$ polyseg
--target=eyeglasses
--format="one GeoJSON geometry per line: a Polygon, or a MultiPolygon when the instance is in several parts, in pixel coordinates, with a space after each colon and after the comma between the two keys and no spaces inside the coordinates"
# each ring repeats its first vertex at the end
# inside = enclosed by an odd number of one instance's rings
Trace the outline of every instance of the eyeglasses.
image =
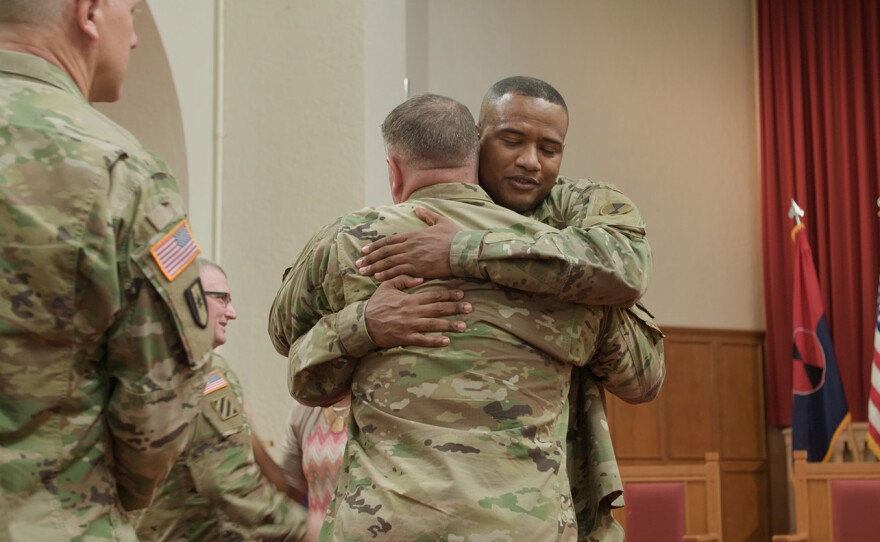
{"type": "Polygon", "coordinates": [[[229,305],[232,301],[230,292],[212,291],[204,291],[204,295],[214,297],[220,301],[225,307],[229,305]]]}

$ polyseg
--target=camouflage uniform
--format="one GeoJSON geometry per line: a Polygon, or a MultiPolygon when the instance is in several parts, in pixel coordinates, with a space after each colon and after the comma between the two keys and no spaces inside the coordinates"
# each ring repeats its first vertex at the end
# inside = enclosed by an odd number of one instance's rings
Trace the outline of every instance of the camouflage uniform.
{"type": "MultiPolygon", "coordinates": [[[[309,402],[326,402],[351,386],[354,396],[346,471],[341,480],[333,525],[322,534],[344,540],[377,535],[396,540],[440,539],[576,539],[576,530],[568,483],[565,446],[570,364],[582,364],[599,350],[598,336],[614,335],[607,328],[611,309],[566,303],[553,299],[583,296],[590,291],[597,275],[582,272],[595,253],[586,244],[569,244],[556,231],[497,206],[476,186],[455,184],[421,188],[405,205],[349,215],[317,235],[287,276],[271,313],[270,330],[277,349],[283,352],[322,317],[348,306],[290,349],[292,395],[309,402]],[[405,348],[370,353],[368,335],[351,333],[363,319],[364,300],[376,289],[374,280],[356,274],[353,263],[363,245],[390,233],[424,227],[411,213],[414,202],[447,216],[468,230],[490,230],[489,234],[466,231],[456,236],[451,255],[454,271],[492,279],[494,284],[479,280],[430,281],[416,290],[451,286],[462,288],[475,307],[466,334],[452,334],[449,349],[405,348]],[[495,284],[539,291],[546,295],[527,294],[495,284]],[[410,515],[407,500],[416,501],[410,515]]],[[[652,386],[644,394],[653,396],[663,376],[653,369],[625,377],[610,366],[629,345],[621,343],[607,349],[597,368],[613,382],[652,386]]]]}
{"type": "Polygon", "coordinates": [[[0,51],[0,258],[0,539],[16,541],[71,540],[135,540],[134,530],[122,516],[122,510],[146,506],[185,445],[188,426],[197,413],[204,380],[203,365],[212,340],[197,266],[191,263],[199,251],[189,231],[177,185],[164,164],[128,133],[92,108],[66,73],[35,56],[0,51]],[[173,261],[162,250],[182,240],[180,258],[173,261]]]}
{"type": "Polygon", "coordinates": [[[280,492],[263,477],[254,459],[250,431],[244,410],[242,391],[238,378],[221,356],[212,353],[211,370],[205,387],[202,415],[197,418],[190,432],[190,439],[186,450],[176,463],[153,503],[143,514],[137,524],[138,537],[144,541],[196,541],[270,539],[279,541],[298,540],[305,532],[305,509],[280,492]]]}
{"type": "MultiPolygon", "coordinates": [[[[587,369],[573,367],[571,411],[567,456],[580,540],[623,540],[623,532],[611,515],[611,508],[623,506],[622,486],[608,426],[600,385],[612,393],[631,403],[648,401],[656,397],[665,376],[662,334],[650,314],[639,305],[628,308],[609,308],[606,313],[605,332],[587,369]]],[[[651,259],[642,219],[632,202],[611,185],[560,177],[548,197],[528,215],[559,229],[559,247],[585,246],[580,250],[594,256],[578,260],[584,272],[601,278],[601,284],[583,293],[579,302],[594,304],[632,301],[633,292],[640,296],[646,288],[651,259]]],[[[293,342],[284,319],[273,319],[269,331],[276,349],[289,356],[291,366],[300,366],[306,359],[313,365],[340,363],[341,358],[352,362],[378,349],[368,335],[364,316],[367,299],[350,304],[335,314],[326,315],[306,334],[293,342]]],[[[454,243],[464,249],[452,259],[452,268],[457,276],[468,276],[467,262],[473,262],[494,281],[506,270],[503,259],[484,265],[493,256],[515,261],[519,254],[487,250],[485,231],[459,233],[454,243]]],[[[545,289],[546,276],[523,279],[516,287],[528,291],[545,289]]],[[[523,248],[533,241],[520,237],[523,248]]]]}
{"type": "MultiPolygon", "coordinates": [[[[610,542],[624,540],[623,530],[611,515],[611,509],[623,506],[623,489],[609,429],[601,387],[629,403],[647,402],[656,396],[665,376],[665,367],[662,335],[653,318],[642,306],[637,304],[629,309],[611,309],[606,324],[607,336],[585,368],[577,367],[573,370],[568,441],[568,466],[580,540],[610,542]]],[[[646,292],[651,264],[651,253],[645,237],[644,224],[635,206],[612,185],[560,177],[546,199],[527,216],[559,229],[573,239],[580,239],[594,245],[611,247],[608,258],[620,254],[625,264],[619,268],[624,285],[636,285],[640,295],[646,292]],[[634,254],[628,256],[628,245],[634,254]]],[[[602,304],[602,291],[581,302],[602,304]]],[[[605,286],[610,290],[620,290],[621,286],[609,281],[605,286]]]]}

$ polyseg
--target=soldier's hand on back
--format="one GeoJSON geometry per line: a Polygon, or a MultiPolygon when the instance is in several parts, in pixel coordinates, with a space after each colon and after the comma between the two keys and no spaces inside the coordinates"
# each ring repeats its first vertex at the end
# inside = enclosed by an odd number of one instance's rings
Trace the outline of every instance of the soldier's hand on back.
{"type": "Polygon", "coordinates": [[[469,303],[462,301],[464,294],[462,290],[440,290],[428,292],[408,294],[404,290],[421,284],[423,279],[401,275],[382,283],[371,297],[366,307],[366,322],[367,330],[374,343],[381,348],[389,348],[401,346],[416,346],[441,347],[449,344],[449,338],[441,334],[425,335],[426,332],[461,332],[466,330],[466,322],[455,320],[446,320],[444,316],[469,313],[473,310],[469,303]]]}
{"type": "Polygon", "coordinates": [[[395,234],[372,243],[362,249],[365,255],[356,262],[360,275],[374,275],[375,280],[384,281],[404,274],[416,277],[433,278],[443,278],[453,276],[449,260],[452,240],[461,229],[449,219],[416,205],[415,214],[430,227],[413,232],[395,234]]]}

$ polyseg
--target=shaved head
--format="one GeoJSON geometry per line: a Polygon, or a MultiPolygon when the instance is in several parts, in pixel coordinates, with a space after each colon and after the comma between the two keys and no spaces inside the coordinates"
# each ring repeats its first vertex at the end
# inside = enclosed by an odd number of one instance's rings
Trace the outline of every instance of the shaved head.
{"type": "Polygon", "coordinates": [[[530,98],[537,98],[559,106],[565,111],[566,117],[568,116],[568,109],[565,101],[559,92],[550,84],[537,78],[524,76],[512,76],[496,82],[487,92],[481,104],[480,117],[480,123],[483,124],[486,116],[501,100],[505,95],[512,94],[530,98]]]}

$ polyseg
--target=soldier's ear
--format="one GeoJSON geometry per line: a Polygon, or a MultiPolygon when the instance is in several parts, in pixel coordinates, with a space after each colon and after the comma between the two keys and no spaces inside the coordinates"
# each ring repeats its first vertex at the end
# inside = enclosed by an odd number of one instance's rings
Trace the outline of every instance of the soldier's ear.
{"type": "Polygon", "coordinates": [[[75,0],[75,13],[77,25],[91,40],[95,40],[99,38],[100,34],[100,29],[99,20],[102,16],[102,4],[101,0],[75,0]]]}
{"type": "Polygon", "coordinates": [[[402,173],[400,166],[395,159],[390,156],[386,156],[386,162],[388,166],[390,187],[391,187],[392,199],[395,204],[400,203],[403,190],[402,173]]]}
{"type": "Polygon", "coordinates": [[[78,28],[92,41],[98,40],[100,32],[99,20],[103,14],[102,12],[103,4],[102,0],[75,0],[75,18],[78,28]]]}
{"type": "Polygon", "coordinates": [[[482,128],[480,124],[478,122],[475,126],[478,139],[481,138],[482,134],[482,128]]]}

